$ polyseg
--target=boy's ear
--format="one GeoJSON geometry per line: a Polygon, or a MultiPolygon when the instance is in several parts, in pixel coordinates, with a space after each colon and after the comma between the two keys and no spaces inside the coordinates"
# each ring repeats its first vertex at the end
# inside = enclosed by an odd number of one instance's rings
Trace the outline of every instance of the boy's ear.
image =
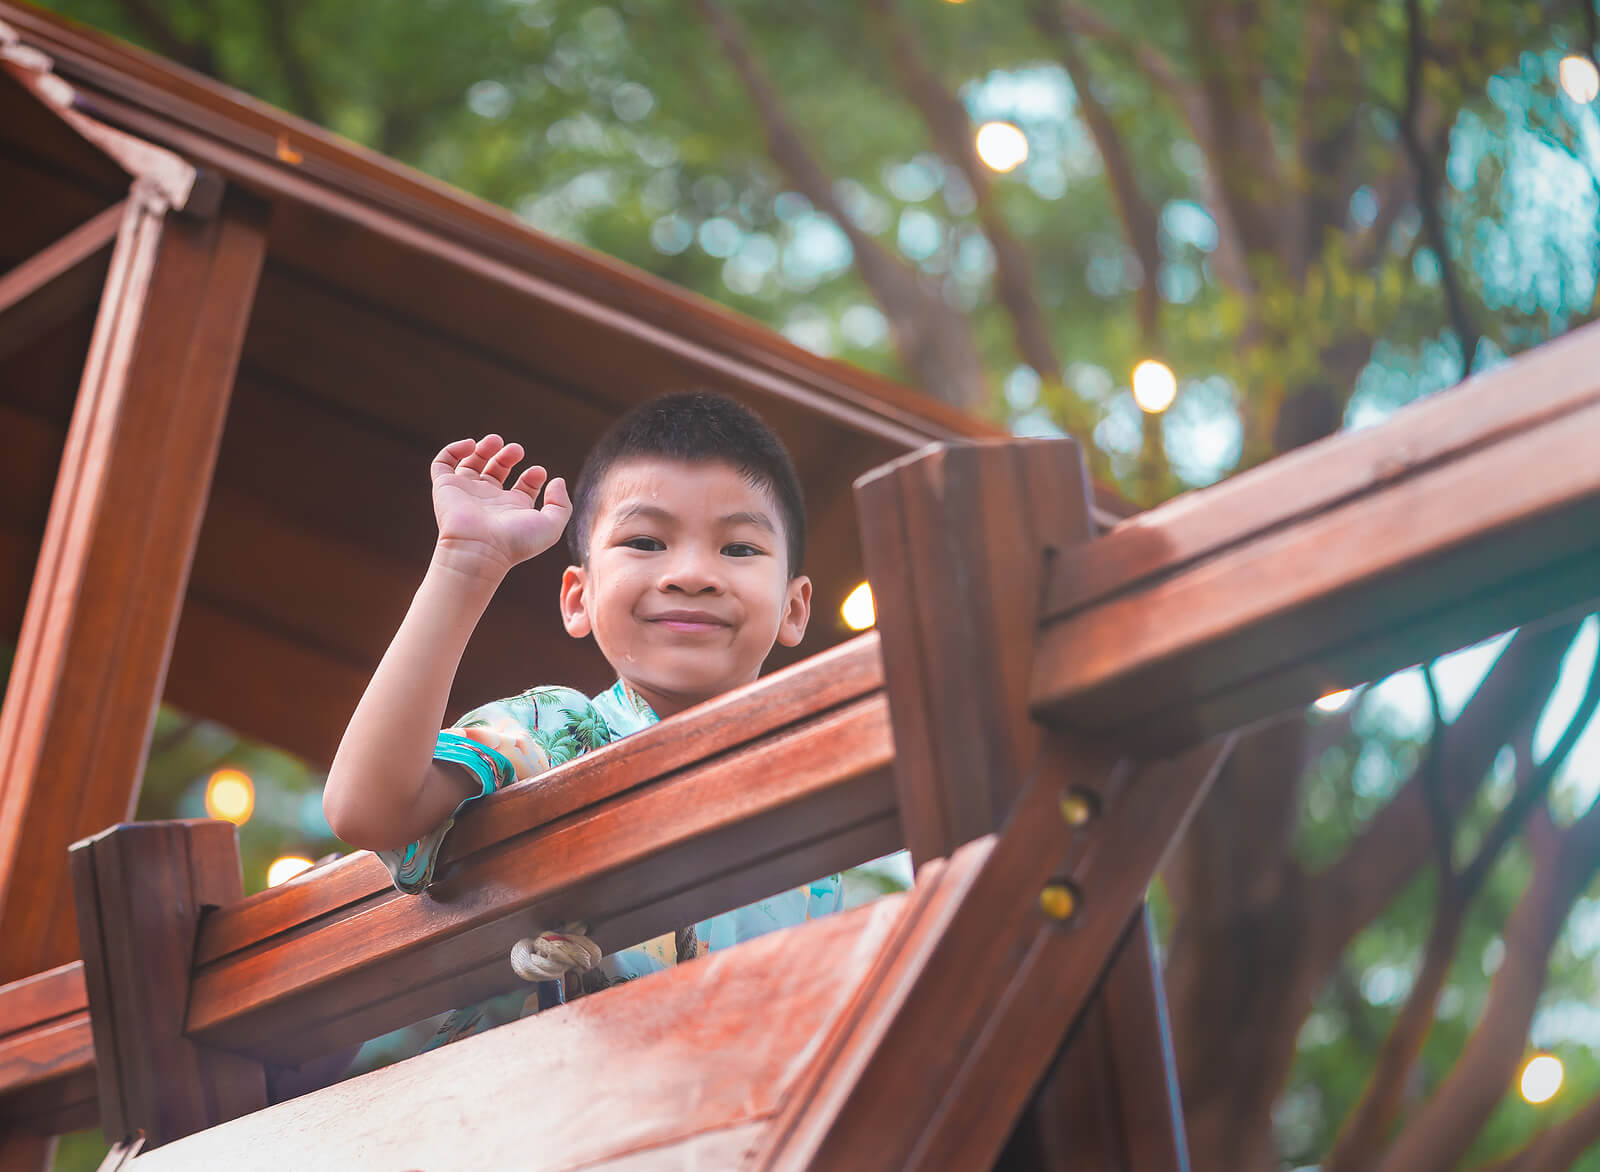
{"type": "Polygon", "coordinates": [[[812,585],[808,577],[800,574],[789,581],[784,609],[776,641],[785,646],[796,646],[802,641],[809,620],[811,603],[812,585]]]}
{"type": "Polygon", "coordinates": [[[592,633],[592,624],[587,611],[586,598],[587,576],[585,567],[569,565],[564,572],[561,586],[560,603],[563,622],[567,633],[574,638],[582,638],[592,633]]]}

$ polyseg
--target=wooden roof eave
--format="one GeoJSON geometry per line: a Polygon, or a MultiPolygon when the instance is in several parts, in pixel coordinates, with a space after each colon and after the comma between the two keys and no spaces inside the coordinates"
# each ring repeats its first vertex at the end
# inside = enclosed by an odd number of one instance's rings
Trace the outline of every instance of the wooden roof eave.
{"type": "Polygon", "coordinates": [[[469,269],[478,276],[684,358],[714,377],[779,397],[906,449],[937,439],[1004,436],[1003,429],[878,376],[812,354],[751,320],[660,279],[583,248],[538,233],[509,213],[180,67],[49,14],[0,1],[0,18],[56,61],[56,71],[80,88],[79,107],[266,197],[306,204],[368,231],[469,269]]]}

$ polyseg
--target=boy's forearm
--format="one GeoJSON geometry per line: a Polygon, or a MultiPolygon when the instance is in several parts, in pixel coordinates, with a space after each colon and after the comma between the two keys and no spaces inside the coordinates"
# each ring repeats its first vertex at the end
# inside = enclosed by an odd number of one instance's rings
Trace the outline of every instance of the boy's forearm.
{"type": "Polygon", "coordinates": [[[350,720],[331,766],[324,795],[324,810],[336,835],[353,845],[373,849],[397,847],[414,840],[442,821],[473,788],[468,779],[434,765],[433,752],[461,655],[499,583],[494,573],[455,561],[442,549],[433,559],[407,613],[350,720]]]}

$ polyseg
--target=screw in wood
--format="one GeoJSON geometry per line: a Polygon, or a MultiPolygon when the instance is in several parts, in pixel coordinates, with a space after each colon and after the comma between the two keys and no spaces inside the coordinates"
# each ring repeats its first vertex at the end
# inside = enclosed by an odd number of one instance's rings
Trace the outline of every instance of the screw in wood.
{"type": "Polygon", "coordinates": [[[1059,802],[1059,811],[1064,822],[1070,827],[1077,828],[1084,826],[1094,819],[1098,812],[1098,804],[1094,795],[1080,789],[1071,789],[1064,793],[1059,802]]]}
{"type": "Polygon", "coordinates": [[[1078,909],[1080,900],[1073,886],[1065,882],[1056,882],[1046,885],[1040,892],[1039,901],[1041,909],[1048,918],[1061,922],[1065,922],[1074,916],[1078,909]]]}

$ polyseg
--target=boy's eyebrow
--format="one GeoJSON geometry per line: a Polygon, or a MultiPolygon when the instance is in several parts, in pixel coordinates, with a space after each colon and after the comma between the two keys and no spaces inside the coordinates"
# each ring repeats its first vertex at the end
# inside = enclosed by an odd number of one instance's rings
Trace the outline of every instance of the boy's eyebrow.
{"type": "MultiPolygon", "coordinates": [[[[668,509],[643,501],[634,501],[620,507],[615,517],[614,524],[622,524],[635,518],[670,522],[678,520],[668,509]]],[[[724,525],[737,524],[750,524],[776,534],[777,530],[775,522],[763,512],[749,511],[739,511],[718,517],[717,522],[724,525]]]]}

